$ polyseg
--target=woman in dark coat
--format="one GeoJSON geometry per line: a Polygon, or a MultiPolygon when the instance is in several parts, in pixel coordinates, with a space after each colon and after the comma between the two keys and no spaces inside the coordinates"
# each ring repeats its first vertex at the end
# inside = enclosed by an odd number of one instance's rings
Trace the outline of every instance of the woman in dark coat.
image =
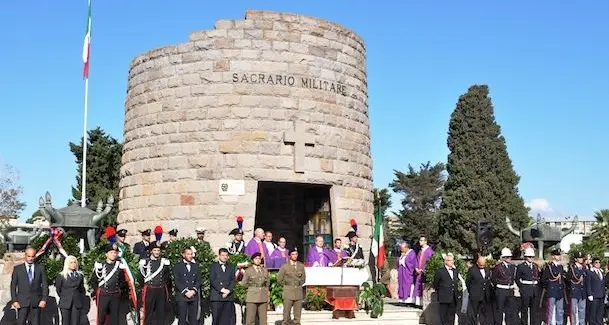
{"type": "Polygon", "coordinates": [[[80,325],[81,315],[86,304],[86,297],[84,285],[84,276],[78,269],[79,265],[75,256],[69,256],[65,259],[63,271],[57,276],[55,283],[56,289],[59,299],[58,308],[59,306],[62,321],[62,325],[80,325]]]}

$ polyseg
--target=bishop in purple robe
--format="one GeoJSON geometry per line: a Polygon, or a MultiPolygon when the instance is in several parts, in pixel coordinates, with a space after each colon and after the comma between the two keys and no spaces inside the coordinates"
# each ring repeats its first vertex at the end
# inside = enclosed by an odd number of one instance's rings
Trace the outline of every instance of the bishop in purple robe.
{"type": "Polygon", "coordinates": [[[278,247],[271,253],[270,258],[270,262],[267,268],[272,269],[278,269],[282,267],[286,263],[289,256],[289,249],[285,248],[286,244],[286,240],[284,237],[280,237],[278,241],[278,247]]]}
{"type": "Polygon", "coordinates": [[[416,253],[410,247],[409,243],[403,243],[400,245],[401,255],[398,259],[398,298],[401,302],[410,303],[414,303],[414,294],[415,274],[417,266],[417,260],[416,253]]]}
{"type": "Polygon", "coordinates": [[[428,260],[434,253],[433,249],[428,245],[426,237],[420,237],[419,242],[421,248],[417,256],[417,265],[415,281],[415,305],[422,306],[423,287],[425,280],[425,270],[426,264],[428,260]]]}
{"type": "Polygon", "coordinates": [[[306,260],[306,266],[315,267],[326,267],[330,261],[328,254],[328,250],[324,246],[324,242],[323,237],[319,236],[316,239],[315,245],[309,249],[306,260]]]}
{"type": "Polygon", "coordinates": [[[255,230],[254,238],[251,239],[246,246],[245,250],[245,254],[250,257],[255,253],[261,253],[263,257],[264,261],[264,265],[268,267],[268,264],[270,260],[270,257],[267,249],[263,242],[264,236],[264,232],[260,227],[255,230]]]}

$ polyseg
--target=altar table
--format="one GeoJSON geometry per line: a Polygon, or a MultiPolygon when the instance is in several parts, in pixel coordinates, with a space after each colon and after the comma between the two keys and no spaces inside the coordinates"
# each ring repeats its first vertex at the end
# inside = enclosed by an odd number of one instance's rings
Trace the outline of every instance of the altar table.
{"type": "Polygon", "coordinates": [[[333,306],[333,311],[356,311],[360,309],[357,303],[357,296],[360,286],[369,279],[369,273],[367,268],[337,267],[305,267],[306,280],[305,287],[307,287],[307,292],[312,290],[319,289],[323,290],[326,295],[326,302],[333,306]]]}

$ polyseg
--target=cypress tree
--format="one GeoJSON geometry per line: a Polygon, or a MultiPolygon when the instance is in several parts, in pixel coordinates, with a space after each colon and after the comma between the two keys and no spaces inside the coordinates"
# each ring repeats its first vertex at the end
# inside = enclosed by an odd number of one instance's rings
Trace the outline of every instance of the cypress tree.
{"type": "Polygon", "coordinates": [[[487,85],[473,85],[459,98],[455,109],[451,115],[447,141],[450,152],[448,156],[447,167],[448,176],[445,186],[439,219],[439,241],[441,246],[459,253],[470,254],[477,250],[476,235],[476,225],[478,221],[486,220],[491,222],[494,234],[492,252],[498,252],[503,246],[515,250],[519,244],[519,238],[507,230],[505,218],[510,216],[513,226],[521,228],[527,226],[530,219],[523,200],[518,191],[518,185],[520,178],[513,169],[512,162],[508,155],[505,140],[495,119],[493,107],[487,85]]]}

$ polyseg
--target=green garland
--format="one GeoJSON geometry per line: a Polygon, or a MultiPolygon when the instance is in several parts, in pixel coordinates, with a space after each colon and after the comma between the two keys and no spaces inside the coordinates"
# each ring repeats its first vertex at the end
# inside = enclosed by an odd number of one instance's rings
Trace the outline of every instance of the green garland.
{"type": "MultiPolygon", "coordinates": [[[[49,285],[53,285],[58,275],[63,269],[65,259],[59,252],[57,248],[53,243],[47,249],[47,251],[42,255],[38,257],[37,262],[44,266],[46,273],[49,285]]],[[[62,245],[67,254],[72,255],[79,259],[80,255],[80,251],[77,240],[72,236],[68,236],[64,235],[61,240],[62,245]]],[[[30,242],[30,246],[38,251],[42,247],[49,237],[50,235],[46,234],[35,238],[30,242]]]]}

